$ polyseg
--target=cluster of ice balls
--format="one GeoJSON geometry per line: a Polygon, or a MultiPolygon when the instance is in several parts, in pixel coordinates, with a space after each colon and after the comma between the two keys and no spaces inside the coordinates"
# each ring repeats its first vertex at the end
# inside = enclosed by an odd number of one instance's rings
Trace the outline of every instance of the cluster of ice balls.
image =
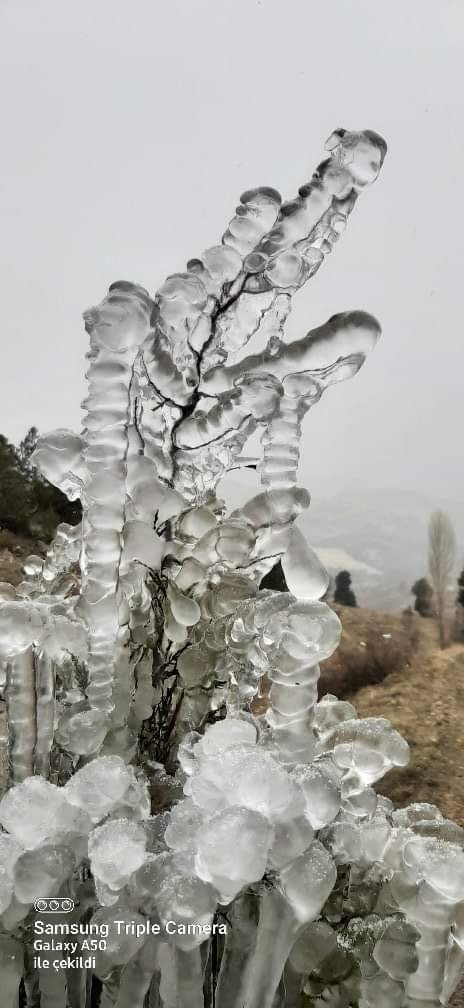
{"type": "MultiPolygon", "coordinates": [[[[159,827],[163,817],[151,817],[146,783],[116,755],[97,758],[78,771],[62,789],[36,776],[9,790],[0,803],[0,821],[6,833],[1,834],[2,845],[9,850],[8,868],[2,876],[1,912],[7,911],[13,896],[21,903],[30,903],[60,885],[66,876],[65,867],[88,855],[102,905],[113,905],[135,871],[164,851],[172,851],[177,868],[213,886],[221,903],[229,903],[245,885],[258,881],[269,871],[284,873],[289,864],[314,847],[315,831],[336,819],[342,802],[343,764],[347,762],[349,742],[335,743],[330,760],[323,757],[314,764],[285,768],[257,737],[261,726],[250,714],[237,718],[228,718],[208,726],[203,736],[192,732],[181,744],[178,758],[185,774],[184,799],[169,812],[162,847],[146,856],[147,834],[140,822],[147,820],[152,830],[157,818],[159,827]],[[27,885],[23,879],[26,865],[30,877],[27,885]],[[54,848],[55,860],[50,859],[50,845],[54,848]]],[[[350,745],[361,745],[365,763],[369,742],[356,739],[350,745]]],[[[322,748],[328,748],[327,729],[321,733],[322,748]]],[[[319,706],[323,711],[330,706],[327,701],[319,706]]]]}
{"type": "MultiPolygon", "coordinates": [[[[184,864],[216,889],[222,903],[229,903],[245,885],[258,881],[269,871],[280,872],[312,847],[314,852],[314,825],[311,821],[311,805],[297,779],[282,766],[264,746],[258,744],[258,727],[252,718],[238,719],[229,718],[209,726],[202,737],[192,733],[181,746],[178,758],[188,778],[183,789],[187,797],[172,810],[166,836],[166,843],[180,854],[184,864]]],[[[333,865],[328,860],[327,869],[329,876],[333,865]]]]}
{"type": "Polygon", "coordinates": [[[183,876],[212,887],[220,904],[234,900],[244,888],[265,878],[284,897],[301,937],[290,958],[295,970],[308,975],[307,992],[311,995],[328,991],[325,975],[332,977],[334,1004],[348,1005],[355,990],[363,1005],[398,1006],[434,996],[437,1004],[443,991],[452,990],[464,957],[464,928],[459,911],[464,891],[464,831],[449,821],[433,806],[417,804],[394,813],[391,801],[375,794],[372,785],[394,767],[407,763],[408,745],[384,718],[358,719],[352,705],[328,696],[316,705],[314,721],[317,742],[314,762],[287,767],[278,760],[263,722],[244,714],[211,724],[202,736],[192,733],[182,744],[179,757],[185,776],[184,799],[171,810],[164,840],[171,852],[166,864],[183,876]],[[318,974],[319,962],[308,968],[312,954],[312,928],[322,912],[322,926],[337,946],[332,957],[329,943],[319,958],[324,967],[318,974]],[[344,910],[335,885],[346,869],[349,874],[348,898],[344,910]],[[349,982],[344,974],[348,952],[352,971],[349,982]]]}
{"type": "Polygon", "coordinates": [[[25,918],[36,900],[49,896],[55,896],[86,857],[94,861],[96,883],[114,890],[123,885],[135,869],[134,852],[140,835],[138,823],[149,816],[150,811],[147,787],[143,779],[118,756],[103,756],[87,764],[72,777],[64,787],[57,787],[40,776],[32,776],[8,791],[0,802],[0,822],[3,830],[0,834],[0,906],[1,922],[6,930],[25,918]]]}
{"type": "MultiPolygon", "coordinates": [[[[25,918],[36,899],[56,894],[82,860],[89,859],[99,905],[110,908],[117,904],[172,917],[174,912],[193,922],[206,913],[211,919],[218,903],[229,904],[246,885],[260,881],[268,870],[278,873],[282,890],[295,904],[295,913],[304,920],[314,912],[314,901],[322,903],[334,883],[335,862],[314,838],[320,816],[311,824],[311,780],[306,787],[288,772],[258,741],[258,724],[252,717],[223,719],[208,727],[203,736],[191,735],[181,746],[180,759],[185,775],[185,798],[168,813],[151,817],[146,783],[116,755],[94,759],[75,774],[64,787],[56,787],[37,775],[10,789],[0,803],[0,813],[3,872],[0,878],[0,908],[4,925],[25,918]],[[297,860],[308,851],[304,863],[297,860]]],[[[327,803],[330,818],[338,809],[335,793],[327,803]]]]}
{"type": "MultiPolygon", "coordinates": [[[[362,984],[367,1004],[403,1004],[398,995],[405,985],[412,998],[439,997],[444,981],[440,963],[446,963],[445,980],[450,987],[463,956],[464,927],[458,910],[464,890],[464,831],[444,818],[434,806],[415,805],[395,813],[388,799],[373,796],[372,784],[391,767],[405,762],[405,743],[384,719],[358,720],[351,705],[327,696],[316,705],[314,721],[317,744],[314,762],[289,767],[280,762],[264,720],[245,713],[209,724],[203,735],[193,732],[181,743],[179,755],[185,797],[170,810],[152,817],[146,783],[141,775],[117,756],[103,756],[88,763],[60,788],[35,775],[9,790],[0,803],[0,907],[3,930],[9,931],[26,918],[35,900],[67,891],[74,872],[85,862],[90,866],[100,907],[92,918],[114,930],[114,919],[137,921],[147,915],[163,924],[172,919],[183,925],[170,940],[185,950],[202,943],[206,935],[188,926],[211,924],[217,911],[263,880],[283,897],[300,938],[292,954],[293,968],[307,976],[306,987],[311,996],[325,989],[327,970],[341,1005],[355,984],[362,984]],[[325,954],[309,968],[316,951],[304,953],[304,937],[312,937],[312,922],[319,921],[328,943],[325,954]],[[350,871],[352,903],[344,915],[336,885],[345,865],[350,871]],[[357,885],[371,911],[355,927],[357,885]],[[340,948],[358,964],[349,982],[340,963],[340,948]],[[338,922],[350,917],[349,933],[338,922]],[[337,953],[327,960],[334,941],[337,953]]],[[[107,951],[99,957],[98,971],[104,977],[113,966],[129,961],[140,946],[132,934],[112,934],[107,951]]]]}
{"type": "Polygon", "coordinates": [[[310,860],[316,831],[328,827],[332,822],[343,823],[344,814],[353,829],[364,823],[369,810],[360,806],[359,796],[367,791],[370,800],[370,784],[393,766],[405,763],[408,747],[385,719],[356,720],[352,706],[329,696],[316,705],[314,722],[317,739],[316,760],[289,766],[281,761],[273,743],[273,733],[266,729],[265,722],[246,714],[214,723],[201,735],[193,732],[183,740],[179,750],[179,760],[187,778],[184,787],[185,799],[172,809],[165,842],[181,855],[186,865],[215,887],[225,902],[234,898],[242,887],[261,878],[268,872],[284,874],[289,865],[307,852],[310,860]],[[236,839],[248,832],[255,840],[246,847],[240,857],[236,839]],[[353,803],[353,790],[359,802],[353,803]]]}

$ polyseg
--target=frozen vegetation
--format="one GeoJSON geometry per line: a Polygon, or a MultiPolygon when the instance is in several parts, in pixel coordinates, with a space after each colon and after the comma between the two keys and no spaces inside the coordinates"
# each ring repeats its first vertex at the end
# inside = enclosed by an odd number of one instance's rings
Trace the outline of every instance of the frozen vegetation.
{"type": "Polygon", "coordinates": [[[314,275],[339,238],[362,191],[378,178],[386,145],[376,133],[337,130],[327,142],[328,157],[287,204],[271,187],[246,191],[220,242],[164,283],[153,298],[135,283],[115,282],[102,302],[83,316],[90,341],[83,433],[56,430],[41,439],[34,459],[47,479],[84,507],[81,527],[61,525],[45,560],[30,556],[19,588],[0,585],[0,650],[6,730],[1,742],[9,783],[0,804],[0,975],[3,1008],[17,1008],[20,990],[31,1008],[91,1008],[101,979],[101,1008],[297,1008],[303,996],[312,1008],[434,1008],[446,1003],[460,976],[464,947],[464,832],[431,805],[415,804],[397,812],[373,787],[392,768],[407,765],[408,745],[386,719],[358,719],[353,706],[329,695],[317,703],[318,665],[338,647],[340,620],[323,601],[328,577],[299,529],[298,518],[309,505],[309,494],[297,482],[302,419],[329,386],[356,375],[379,336],[379,323],[364,311],[343,312],[291,344],[283,339],[292,296],[314,275]],[[52,969],[34,961],[34,901],[59,895],[75,901],[73,912],[47,918],[75,925],[80,949],[89,923],[107,935],[92,967],[52,969]],[[243,507],[230,513],[220,495],[220,478],[240,466],[255,466],[263,489],[243,507]],[[260,582],[280,558],[289,592],[259,590],[260,582]],[[261,457],[246,456],[246,442],[255,431],[261,432],[261,457]]]}

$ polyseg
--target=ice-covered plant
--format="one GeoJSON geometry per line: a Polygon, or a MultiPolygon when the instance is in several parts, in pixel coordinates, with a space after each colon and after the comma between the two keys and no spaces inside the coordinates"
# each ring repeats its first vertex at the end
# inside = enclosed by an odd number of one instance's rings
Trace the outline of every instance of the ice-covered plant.
{"type": "Polygon", "coordinates": [[[293,294],[313,276],[340,236],[360,194],[379,174],[387,147],[377,133],[336,131],[327,142],[328,157],[288,204],[271,187],[246,191],[221,241],[166,281],[153,298],[135,283],[115,282],[100,305],[84,313],[90,343],[82,435],[59,429],[41,439],[34,459],[46,478],[83,506],[82,526],[60,525],[45,560],[29,557],[21,586],[0,586],[0,656],[5,714],[1,744],[9,781],[0,805],[0,964],[3,1006],[16,1008],[20,992],[30,1008],[91,1008],[101,979],[101,1008],[296,1008],[304,998],[314,1008],[432,1008],[445,1003],[461,972],[464,944],[464,832],[431,805],[416,804],[397,812],[372,787],[390,768],[407,764],[408,746],[385,718],[357,719],[355,708],[329,695],[317,703],[319,664],[338,646],[340,621],[324,602],[328,577],[297,524],[310,495],[296,484],[302,419],[328,386],[355,375],[380,336],[378,322],[364,311],[343,312],[291,344],[284,340],[284,328],[293,294]],[[75,902],[71,913],[47,919],[75,926],[77,957],[89,925],[100,934],[94,962],[76,969],[76,960],[47,968],[33,956],[38,901],[53,897],[75,902]],[[221,477],[239,467],[255,467],[263,489],[242,507],[231,511],[221,497],[221,477]],[[281,593],[259,588],[263,578],[280,559],[289,591],[281,593]],[[263,452],[255,459],[244,454],[246,442],[258,431],[263,452]]]}

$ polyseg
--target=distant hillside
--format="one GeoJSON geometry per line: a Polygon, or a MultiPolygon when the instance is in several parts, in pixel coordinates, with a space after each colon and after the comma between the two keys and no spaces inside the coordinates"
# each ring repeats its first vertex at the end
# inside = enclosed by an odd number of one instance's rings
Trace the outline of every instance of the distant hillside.
{"type": "Polygon", "coordinates": [[[356,559],[344,549],[329,547],[317,547],[317,552],[320,559],[328,570],[339,571],[344,568],[348,569],[353,573],[368,578],[377,578],[382,577],[382,571],[370,566],[362,561],[356,559]]]}
{"type": "Polygon", "coordinates": [[[359,495],[352,492],[324,499],[313,497],[310,508],[301,523],[313,546],[326,561],[332,573],[337,565],[330,563],[330,550],[346,551],[352,558],[351,570],[353,574],[353,585],[359,601],[374,608],[398,610],[411,602],[410,587],[415,580],[427,572],[428,523],[431,513],[439,506],[448,512],[454,525],[458,542],[457,568],[461,567],[464,553],[464,508],[460,503],[404,491],[370,491],[359,495]],[[366,569],[363,565],[375,569],[375,573],[366,569]]]}

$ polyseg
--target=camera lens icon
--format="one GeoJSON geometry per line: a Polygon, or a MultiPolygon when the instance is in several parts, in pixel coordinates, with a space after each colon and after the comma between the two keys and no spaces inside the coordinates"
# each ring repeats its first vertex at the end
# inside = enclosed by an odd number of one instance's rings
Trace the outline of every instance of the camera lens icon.
{"type": "Polygon", "coordinates": [[[41,898],[34,902],[34,906],[35,910],[42,913],[70,913],[74,908],[74,901],[69,898],[41,898]]]}

